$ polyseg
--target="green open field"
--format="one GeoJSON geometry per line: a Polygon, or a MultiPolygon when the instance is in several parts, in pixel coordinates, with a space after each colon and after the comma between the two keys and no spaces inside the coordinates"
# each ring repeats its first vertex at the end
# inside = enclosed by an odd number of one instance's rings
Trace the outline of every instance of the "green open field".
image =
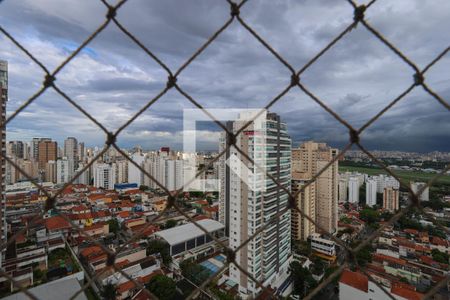
{"type": "MultiPolygon", "coordinates": [[[[433,173],[418,172],[416,171],[405,171],[393,171],[397,176],[407,183],[411,181],[420,181],[427,182],[435,176],[437,175],[433,173]]],[[[348,166],[339,166],[339,171],[344,172],[348,171],[352,172],[354,171],[370,175],[387,174],[383,169],[373,168],[360,167],[348,166]]],[[[444,175],[439,178],[435,183],[446,184],[450,185],[450,175],[444,175]]]]}

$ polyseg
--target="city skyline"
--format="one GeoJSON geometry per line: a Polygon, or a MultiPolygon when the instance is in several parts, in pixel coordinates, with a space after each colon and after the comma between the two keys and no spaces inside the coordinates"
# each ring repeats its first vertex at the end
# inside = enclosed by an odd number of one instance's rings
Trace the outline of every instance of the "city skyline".
{"type": "MultiPolygon", "coordinates": [[[[81,106],[90,112],[109,129],[116,129],[165,86],[167,75],[114,26],[110,26],[59,74],[56,83],[81,106]]],[[[411,83],[413,71],[363,28],[357,27],[352,34],[340,41],[302,77],[301,81],[335,111],[355,127],[361,126],[383,108],[411,83]]],[[[232,26],[217,39],[221,47],[213,45],[179,76],[178,83],[206,108],[234,108],[263,107],[288,84],[290,74],[268,51],[237,27],[232,26]],[[245,39],[246,47],[239,47],[245,39]]],[[[0,12],[0,20],[25,46],[33,48],[36,56],[53,70],[97,26],[105,12],[101,2],[66,3],[62,1],[43,6],[40,1],[26,2],[5,1],[0,12]],[[24,17],[30,21],[23,25],[24,17]]],[[[262,3],[261,9],[252,9],[252,3],[244,7],[242,14],[292,65],[299,68],[345,26],[353,10],[344,0],[330,4],[318,0],[299,4],[288,2],[277,4],[262,3]],[[272,38],[283,32],[284,42],[272,38]],[[271,11],[271,17],[265,15],[264,11],[271,11]],[[297,32],[304,32],[300,41],[297,32]],[[320,18],[313,12],[321,10],[320,18]],[[334,20],[331,24],[325,14],[334,20]],[[343,17],[333,19],[336,14],[343,17]]],[[[228,16],[225,3],[209,4],[199,1],[177,10],[177,22],[170,22],[175,2],[149,3],[136,1],[119,13],[118,18],[166,63],[172,68],[180,66],[228,16]],[[136,23],[130,12],[143,11],[155,15],[136,23]],[[198,13],[207,9],[209,14],[198,13]]],[[[425,152],[434,150],[445,151],[450,149],[448,113],[437,101],[417,88],[383,116],[361,136],[361,142],[369,149],[396,150],[425,152]]],[[[445,48],[445,29],[450,22],[444,12],[448,2],[443,1],[439,5],[415,2],[397,1],[388,5],[374,4],[370,21],[422,68],[445,48]],[[414,18],[400,24],[395,22],[405,10],[414,18]],[[412,19],[426,19],[433,24],[425,25],[412,19]],[[414,39],[406,33],[414,29],[414,39]]],[[[8,125],[8,140],[29,139],[35,136],[51,136],[58,141],[67,136],[84,136],[88,146],[101,145],[105,137],[93,124],[52,91],[48,91],[8,125]]],[[[170,91],[120,135],[117,143],[125,148],[140,144],[147,149],[165,145],[181,149],[182,137],[182,109],[194,107],[178,93],[170,91]]],[[[341,149],[348,141],[348,131],[312,100],[298,90],[292,90],[270,109],[288,123],[293,141],[317,140],[341,149]]],[[[0,57],[10,64],[10,99],[7,109],[9,115],[40,87],[43,73],[2,35],[0,57]]],[[[426,76],[427,83],[438,93],[448,100],[446,67],[434,66],[426,76]]],[[[199,132],[199,149],[214,150],[218,137],[217,126],[211,124],[199,132]]]]}

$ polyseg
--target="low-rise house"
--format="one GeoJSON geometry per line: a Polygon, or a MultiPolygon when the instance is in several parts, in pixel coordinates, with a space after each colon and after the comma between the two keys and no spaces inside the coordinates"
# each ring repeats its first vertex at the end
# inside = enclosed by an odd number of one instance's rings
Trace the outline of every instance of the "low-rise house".
{"type": "Polygon", "coordinates": [[[157,212],[161,212],[162,211],[166,208],[167,204],[167,200],[165,199],[161,199],[163,200],[158,200],[151,203],[152,207],[152,210],[157,212]]]}
{"type": "Polygon", "coordinates": [[[212,206],[208,207],[209,206],[202,208],[204,214],[211,219],[216,220],[218,220],[218,216],[219,208],[218,206],[212,206]]]}
{"type": "Polygon", "coordinates": [[[84,227],[83,230],[86,235],[93,236],[104,236],[108,234],[109,234],[109,224],[107,223],[100,222],[84,227]]]}
{"type": "Polygon", "coordinates": [[[146,223],[146,221],[145,217],[141,217],[139,218],[129,219],[124,221],[123,224],[126,229],[130,229],[136,226],[142,225],[146,223]]]}
{"type": "Polygon", "coordinates": [[[71,231],[72,227],[70,223],[64,218],[61,216],[55,216],[45,219],[44,220],[44,225],[47,231],[48,235],[56,234],[60,234],[65,236],[71,231]]]}
{"type": "MultiPolygon", "coordinates": [[[[169,254],[175,259],[185,259],[191,257],[197,258],[198,257],[207,255],[216,252],[220,247],[213,240],[210,235],[206,235],[205,233],[192,223],[189,223],[168,229],[156,232],[155,236],[166,241],[169,246],[169,254]]],[[[226,241],[225,233],[224,232],[225,226],[216,220],[206,219],[196,222],[204,228],[212,235],[224,242],[226,241]]]]}
{"type": "MultiPolygon", "coordinates": [[[[354,272],[346,269],[342,273],[339,282],[339,299],[354,300],[386,299],[390,297],[364,274],[358,271],[354,272]]],[[[424,294],[417,292],[412,286],[399,283],[394,283],[390,288],[385,286],[385,288],[390,295],[391,298],[402,300],[419,300],[423,298],[424,294]]]]}

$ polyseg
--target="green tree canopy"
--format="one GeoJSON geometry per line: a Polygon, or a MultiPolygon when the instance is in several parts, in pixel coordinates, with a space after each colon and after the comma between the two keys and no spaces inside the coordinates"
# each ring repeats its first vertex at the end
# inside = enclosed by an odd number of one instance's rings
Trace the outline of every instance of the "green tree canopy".
{"type": "Polygon", "coordinates": [[[170,219],[166,221],[165,224],[165,229],[167,229],[177,226],[178,223],[179,222],[173,219],[170,219]]]}
{"type": "Polygon", "coordinates": [[[146,284],[146,288],[161,300],[174,300],[178,297],[177,296],[176,284],[174,280],[166,276],[158,274],[152,278],[148,284],[146,284]]]}
{"type": "Polygon", "coordinates": [[[152,239],[148,241],[147,251],[147,255],[156,254],[160,254],[164,264],[167,265],[172,261],[172,257],[170,255],[169,250],[169,246],[165,241],[156,239],[152,239]]]}
{"type": "Polygon", "coordinates": [[[379,221],[380,217],[379,213],[376,211],[370,208],[366,208],[360,211],[360,219],[370,224],[374,223],[379,221]]]}
{"type": "Polygon", "coordinates": [[[307,294],[309,290],[313,289],[317,284],[317,283],[312,276],[311,272],[306,268],[302,267],[300,263],[296,261],[293,261],[289,268],[290,273],[293,280],[293,293],[302,297],[307,294]]]}
{"type": "Polygon", "coordinates": [[[114,218],[112,219],[107,222],[109,226],[109,231],[115,234],[117,234],[117,231],[118,233],[120,229],[120,225],[118,221],[116,221],[118,220],[114,218]]]}
{"type": "Polygon", "coordinates": [[[101,294],[102,298],[106,300],[115,300],[117,295],[116,286],[110,283],[102,287],[101,294]]]}

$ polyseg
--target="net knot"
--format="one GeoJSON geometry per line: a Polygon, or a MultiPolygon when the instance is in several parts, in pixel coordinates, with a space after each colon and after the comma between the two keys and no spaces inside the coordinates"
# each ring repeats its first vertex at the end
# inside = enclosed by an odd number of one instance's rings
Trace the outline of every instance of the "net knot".
{"type": "Polygon", "coordinates": [[[354,11],[354,22],[356,23],[360,23],[358,22],[363,21],[364,17],[364,13],[366,9],[366,7],[365,5],[361,5],[357,7],[356,7],[354,11]]]}
{"type": "Polygon", "coordinates": [[[111,266],[114,265],[116,256],[114,253],[108,252],[107,255],[107,260],[106,264],[107,266],[111,266]]]}
{"type": "Polygon", "coordinates": [[[108,9],[108,11],[106,17],[108,20],[113,19],[116,15],[117,11],[116,13],[116,8],[112,6],[111,5],[108,9]]]}
{"type": "Polygon", "coordinates": [[[239,6],[235,3],[233,3],[235,2],[231,3],[231,12],[230,12],[232,17],[234,17],[239,16],[240,12],[239,6]]]}
{"type": "Polygon", "coordinates": [[[234,262],[236,257],[236,253],[230,248],[227,247],[225,250],[225,252],[227,259],[228,263],[232,263],[234,262]]]}
{"type": "Polygon", "coordinates": [[[110,132],[108,132],[107,136],[106,145],[110,146],[116,142],[116,135],[114,133],[110,132]]]}
{"type": "Polygon", "coordinates": [[[422,73],[418,72],[413,76],[414,78],[414,82],[416,86],[421,85],[422,85],[424,81],[424,77],[422,73]]]}
{"type": "Polygon", "coordinates": [[[56,201],[55,197],[52,196],[48,198],[47,199],[45,203],[45,207],[46,211],[53,209],[56,201]]]}
{"type": "Polygon", "coordinates": [[[168,75],[168,80],[166,85],[168,89],[169,89],[175,86],[176,82],[177,82],[177,78],[175,76],[171,75],[169,77],[168,75]]]}
{"type": "Polygon", "coordinates": [[[350,137],[350,141],[352,144],[359,143],[359,134],[356,130],[352,129],[349,132],[350,137]]]}
{"type": "Polygon", "coordinates": [[[54,82],[56,79],[53,75],[47,74],[49,75],[46,75],[43,83],[44,87],[47,87],[45,88],[52,86],[54,82]]]}
{"type": "Polygon", "coordinates": [[[299,84],[300,80],[300,79],[299,75],[294,73],[294,74],[291,75],[291,81],[290,83],[291,87],[292,87],[299,84]]]}
{"type": "Polygon", "coordinates": [[[236,143],[236,137],[233,133],[227,132],[227,145],[235,145],[236,143]]]}
{"type": "Polygon", "coordinates": [[[294,209],[296,207],[296,203],[295,198],[293,195],[289,195],[288,200],[288,206],[287,204],[288,209],[294,209]]]}
{"type": "Polygon", "coordinates": [[[176,201],[175,197],[173,195],[169,195],[171,196],[168,196],[167,203],[167,208],[169,208],[175,205],[175,201],[176,201]]]}

